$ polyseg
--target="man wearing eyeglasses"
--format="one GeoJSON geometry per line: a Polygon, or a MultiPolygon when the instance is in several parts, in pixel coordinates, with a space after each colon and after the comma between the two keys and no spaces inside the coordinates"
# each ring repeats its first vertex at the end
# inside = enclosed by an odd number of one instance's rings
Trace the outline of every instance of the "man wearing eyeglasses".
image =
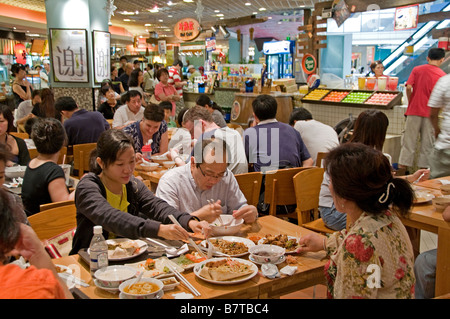
{"type": "Polygon", "coordinates": [[[257,217],[257,210],[255,206],[248,205],[245,197],[239,188],[239,186],[234,176],[228,168],[227,159],[228,154],[227,145],[222,139],[205,139],[195,145],[194,154],[191,158],[190,164],[182,166],[172,169],[162,176],[157,187],[156,196],[164,200],[172,206],[181,211],[190,212],[201,220],[212,222],[221,214],[232,214],[236,219],[241,218],[247,223],[251,223],[255,221],[257,217]],[[213,199],[213,204],[207,203],[213,199]]]}

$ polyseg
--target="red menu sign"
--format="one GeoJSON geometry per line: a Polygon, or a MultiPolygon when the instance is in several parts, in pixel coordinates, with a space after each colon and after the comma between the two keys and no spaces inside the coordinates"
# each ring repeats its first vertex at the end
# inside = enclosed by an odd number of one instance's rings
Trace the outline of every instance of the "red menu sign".
{"type": "Polygon", "coordinates": [[[199,27],[200,27],[199,23],[197,20],[189,18],[184,18],[186,19],[179,20],[176,24],[174,28],[174,33],[177,38],[183,41],[189,41],[195,39],[200,33],[199,27]]]}

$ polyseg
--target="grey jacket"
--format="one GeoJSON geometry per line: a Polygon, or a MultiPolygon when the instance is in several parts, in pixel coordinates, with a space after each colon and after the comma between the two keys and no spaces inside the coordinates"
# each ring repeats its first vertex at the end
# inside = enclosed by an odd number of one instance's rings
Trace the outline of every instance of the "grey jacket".
{"type": "Polygon", "coordinates": [[[77,210],[77,228],[74,237],[72,247],[70,254],[76,254],[80,249],[89,247],[93,234],[93,227],[100,224],[103,228],[103,235],[107,240],[109,232],[112,232],[118,236],[133,239],[149,237],[157,237],[160,224],[170,224],[169,215],[174,215],[183,228],[188,229],[188,224],[191,219],[195,218],[189,214],[181,212],[169,205],[163,200],[157,197],[139,180],[133,177],[126,186],[127,192],[127,199],[129,203],[127,214],[112,207],[106,200],[106,191],[99,177],[93,173],[89,173],[78,183],[75,195],[75,203],[77,210]]]}

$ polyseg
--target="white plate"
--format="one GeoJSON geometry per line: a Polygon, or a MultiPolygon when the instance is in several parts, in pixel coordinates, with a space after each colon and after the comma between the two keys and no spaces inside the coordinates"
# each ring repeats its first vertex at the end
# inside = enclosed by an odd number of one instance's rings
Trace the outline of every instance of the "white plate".
{"type": "Polygon", "coordinates": [[[196,264],[193,270],[195,275],[199,278],[207,282],[212,283],[223,285],[237,284],[240,283],[244,282],[254,277],[258,272],[258,267],[253,263],[247,260],[242,259],[238,258],[232,258],[225,257],[221,258],[215,258],[206,260],[198,264],[196,264]],[[237,261],[248,265],[253,272],[250,274],[244,277],[237,278],[236,280],[224,281],[218,281],[204,278],[199,274],[203,266],[207,263],[213,261],[217,261],[222,260],[224,259],[229,259],[237,261]]]}
{"type": "MultiPolygon", "coordinates": [[[[276,262],[275,262],[271,264],[277,265],[282,263],[286,260],[286,256],[284,255],[282,255],[280,259],[276,262]]],[[[251,254],[248,259],[254,263],[261,265],[265,263],[263,263],[259,262],[255,260],[254,259],[252,256],[251,254]]]]}
{"type": "Polygon", "coordinates": [[[56,264],[55,263],[55,267],[59,267],[62,272],[58,272],[58,275],[66,284],[69,289],[71,289],[75,287],[75,282],[71,280],[68,280],[67,278],[60,275],[59,274],[62,273],[66,273],[70,275],[72,275],[73,271],[72,269],[64,265],[56,264]]]}
{"type": "MultiPolygon", "coordinates": [[[[295,251],[298,247],[299,247],[298,242],[297,238],[294,236],[288,236],[289,241],[291,239],[295,239],[297,242],[297,244],[296,249],[295,249],[292,251],[288,251],[287,248],[285,254],[291,254],[295,253],[295,251]]],[[[265,237],[261,238],[258,242],[258,244],[264,244],[264,241],[265,237]]]]}
{"type": "Polygon", "coordinates": [[[419,190],[415,192],[416,198],[414,201],[414,204],[418,204],[425,203],[431,201],[431,200],[436,197],[433,194],[429,193],[426,191],[419,190]]]}
{"type": "Polygon", "coordinates": [[[138,240],[133,240],[125,238],[119,238],[115,239],[111,239],[106,241],[108,243],[112,243],[116,242],[117,243],[129,241],[134,241],[138,244],[140,248],[138,252],[134,254],[129,256],[119,257],[112,257],[108,256],[108,260],[113,261],[119,261],[131,259],[140,255],[141,255],[146,252],[148,248],[148,244],[145,242],[141,240],[137,239],[138,240]]]}
{"type": "MultiPolygon", "coordinates": [[[[162,298],[164,294],[164,290],[162,290],[153,298],[150,299],[160,299],[162,298]]],[[[121,292],[120,291],[119,298],[120,299],[132,299],[134,298],[129,298],[121,292]]]]}
{"type": "Polygon", "coordinates": [[[138,271],[144,271],[143,277],[161,278],[174,275],[172,271],[164,272],[164,268],[169,266],[173,267],[180,272],[184,272],[184,268],[183,268],[170,260],[166,257],[159,257],[161,258],[154,259],[155,263],[155,269],[151,270],[146,270],[144,267],[146,260],[130,264],[124,264],[127,266],[138,269],[138,271]]]}
{"type": "Polygon", "coordinates": [[[120,291],[118,287],[117,288],[113,288],[105,287],[100,284],[97,279],[92,280],[94,281],[95,286],[96,286],[101,289],[111,293],[118,293],[120,291]]]}
{"type": "MultiPolygon", "coordinates": [[[[214,237],[210,238],[210,240],[221,239],[231,242],[237,242],[245,244],[248,248],[255,246],[254,242],[249,239],[241,237],[233,236],[223,236],[219,237],[214,237]]],[[[200,244],[200,248],[205,251],[209,250],[208,249],[208,244],[206,240],[203,240],[200,244]]],[[[229,256],[232,257],[239,257],[248,254],[248,250],[247,252],[239,254],[231,255],[229,256]]],[[[213,254],[216,256],[220,256],[220,254],[213,254]]],[[[221,251],[219,249],[215,248],[217,251],[221,251]]]]}

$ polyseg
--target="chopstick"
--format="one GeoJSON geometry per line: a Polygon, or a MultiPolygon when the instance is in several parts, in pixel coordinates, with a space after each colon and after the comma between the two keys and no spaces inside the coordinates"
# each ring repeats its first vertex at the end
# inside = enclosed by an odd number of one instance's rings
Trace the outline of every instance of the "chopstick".
{"type": "MultiPolygon", "coordinates": [[[[212,199],[208,200],[207,199],[207,203],[210,205],[214,205],[214,202],[216,202],[212,199]]],[[[223,221],[220,215],[219,214],[218,219],[221,224],[221,226],[225,226],[223,221]]]]}
{"type": "MultiPolygon", "coordinates": [[[[207,257],[194,241],[189,236],[189,241],[190,245],[192,245],[202,257],[207,258],[207,257]]],[[[169,219],[175,224],[181,227],[182,227],[173,215],[169,215],[169,219]]]]}
{"type": "Polygon", "coordinates": [[[167,265],[170,269],[181,282],[196,296],[200,296],[201,295],[199,291],[183,276],[172,266],[171,265],[167,265]]]}

